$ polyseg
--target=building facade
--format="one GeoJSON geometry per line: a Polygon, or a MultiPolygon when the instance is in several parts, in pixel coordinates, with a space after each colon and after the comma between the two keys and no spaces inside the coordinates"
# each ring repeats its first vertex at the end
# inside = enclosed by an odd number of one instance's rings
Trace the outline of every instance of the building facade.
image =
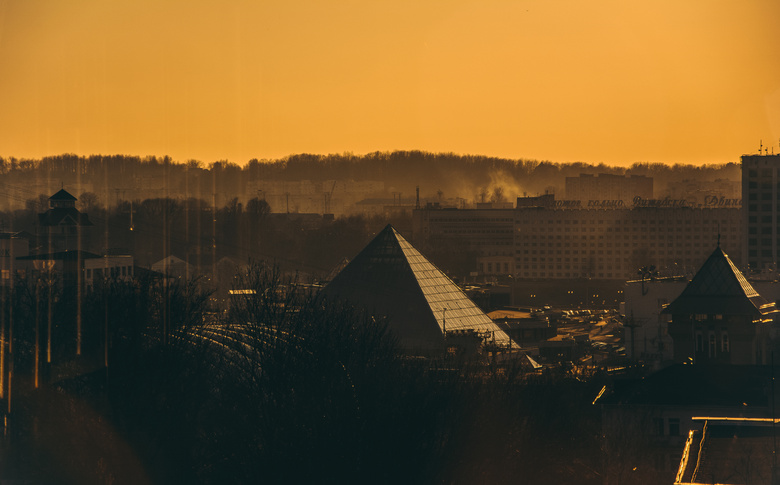
{"type": "Polygon", "coordinates": [[[653,266],[663,275],[693,274],[707,257],[720,236],[723,247],[740,254],[741,229],[740,210],[736,208],[693,208],[667,200],[658,201],[640,199],[630,208],[617,201],[593,201],[600,203],[585,207],[565,201],[550,207],[520,207],[515,213],[515,228],[514,239],[516,276],[523,278],[562,278],[635,279],[640,268],[653,266]]]}
{"type": "Polygon", "coordinates": [[[743,155],[742,159],[742,196],[743,200],[742,209],[745,227],[742,258],[751,272],[776,271],[778,258],[778,239],[780,228],[780,200],[778,196],[778,184],[780,184],[780,155],[743,155]]]}
{"type": "Polygon", "coordinates": [[[577,177],[565,177],[565,193],[566,199],[583,201],[598,200],[622,200],[626,205],[636,197],[640,197],[644,199],[650,199],[654,198],[653,185],[653,178],[640,175],[620,175],[601,173],[597,175],[589,174],[581,174],[577,177]]]}
{"type": "Polygon", "coordinates": [[[509,275],[515,273],[514,238],[515,210],[511,208],[492,209],[463,209],[428,207],[413,211],[413,231],[415,244],[443,245],[461,243],[476,253],[473,270],[481,275],[509,275]]]}
{"type": "Polygon", "coordinates": [[[732,206],[691,207],[684,201],[635,198],[629,206],[621,200],[595,200],[584,203],[578,200],[555,200],[553,194],[518,198],[516,209],[443,209],[427,208],[415,210],[413,230],[416,244],[452,244],[456,241],[465,243],[477,252],[472,268],[480,274],[510,274],[520,278],[539,279],[565,279],[580,278],[625,280],[636,279],[640,268],[653,266],[660,275],[693,275],[710,254],[712,247],[720,240],[721,247],[732,254],[740,255],[742,247],[741,208],[732,206]]]}
{"type": "Polygon", "coordinates": [[[661,313],[666,306],[677,298],[689,282],[685,277],[668,277],[666,278],[651,278],[629,281],[625,285],[625,307],[624,338],[626,350],[626,356],[631,359],[657,363],[673,360],[673,342],[668,332],[668,323],[666,318],[662,318],[661,313]]]}

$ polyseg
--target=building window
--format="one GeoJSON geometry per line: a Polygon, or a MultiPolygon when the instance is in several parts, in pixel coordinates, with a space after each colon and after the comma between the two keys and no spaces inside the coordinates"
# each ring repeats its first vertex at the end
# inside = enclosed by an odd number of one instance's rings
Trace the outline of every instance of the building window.
{"type": "Polygon", "coordinates": [[[729,341],[728,333],[724,331],[723,331],[721,335],[721,352],[725,353],[730,352],[729,341]]]}
{"type": "Polygon", "coordinates": [[[653,426],[654,432],[656,436],[663,436],[665,431],[664,426],[664,419],[662,418],[653,418],[653,426]]]}
{"type": "Polygon", "coordinates": [[[680,434],[680,422],[679,418],[671,418],[667,421],[669,421],[669,436],[679,436],[680,434]]]}
{"type": "Polygon", "coordinates": [[[716,337],[714,333],[710,333],[709,336],[709,356],[710,358],[714,358],[716,354],[716,337]]]}

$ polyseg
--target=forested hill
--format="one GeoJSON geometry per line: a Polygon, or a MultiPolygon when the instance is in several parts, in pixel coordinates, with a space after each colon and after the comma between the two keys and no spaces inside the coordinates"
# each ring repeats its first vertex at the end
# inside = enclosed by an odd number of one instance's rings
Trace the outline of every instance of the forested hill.
{"type": "Polygon", "coordinates": [[[433,153],[418,151],[371,152],[365,155],[341,154],[322,155],[300,154],[273,160],[252,160],[242,167],[226,161],[219,161],[208,164],[193,160],[180,162],[167,157],[143,157],[119,155],[94,155],[86,157],[66,154],[38,159],[0,158],[0,203],[5,208],[24,205],[26,201],[62,187],[74,189],[76,197],[82,192],[94,192],[102,204],[130,198],[138,189],[156,189],[159,196],[178,197],[198,197],[209,201],[213,194],[220,194],[228,200],[233,196],[242,199],[257,196],[248,186],[260,180],[277,180],[286,181],[309,180],[315,182],[338,180],[382,181],[387,192],[398,192],[411,196],[418,185],[424,195],[441,192],[447,197],[458,197],[471,200],[499,185],[510,199],[517,195],[542,193],[547,190],[562,192],[566,177],[587,173],[633,174],[653,177],[656,191],[662,191],[669,182],[689,179],[708,180],[725,179],[740,180],[739,161],[723,165],[666,165],[658,163],[636,163],[627,168],[579,163],[562,164],[535,160],[517,160],[448,153],[433,153]]]}

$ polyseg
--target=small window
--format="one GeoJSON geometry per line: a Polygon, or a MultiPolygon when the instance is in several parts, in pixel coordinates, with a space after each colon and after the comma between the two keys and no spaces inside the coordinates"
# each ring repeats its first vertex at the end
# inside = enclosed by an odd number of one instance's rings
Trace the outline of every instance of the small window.
{"type": "Polygon", "coordinates": [[[669,436],[679,436],[680,434],[680,422],[679,418],[671,418],[667,421],[669,421],[669,436]]]}
{"type": "Polygon", "coordinates": [[[710,358],[714,358],[716,354],[716,337],[714,333],[710,333],[709,336],[709,356],[710,358]]]}
{"type": "Polygon", "coordinates": [[[664,422],[663,418],[653,418],[653,427],[655,435],[659,436],[663,436],[665,431],[664,426],[664,422]]]}

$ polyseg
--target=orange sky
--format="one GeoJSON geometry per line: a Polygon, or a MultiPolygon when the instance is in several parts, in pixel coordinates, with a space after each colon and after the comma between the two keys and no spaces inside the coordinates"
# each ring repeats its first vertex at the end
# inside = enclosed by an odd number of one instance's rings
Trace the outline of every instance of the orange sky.
{"type": "Polygon", "coordinates": [[[365,153],[378,150],[414,149],[569,162],[577,161],[625,165],[640,161],[694,164],[736,162],[741,154],[757,152],[760,139],[780,154],[780,3],[776,0],[595,0],[440,0],[264,1],[144,0],[0,0],[0,156],[33,157],[62,153],[93,154],[169,155],[180,162],[192,158],[208,163],[225,158],[240,165],[253,158],[276,158],[295,153],[365,153]]]}

